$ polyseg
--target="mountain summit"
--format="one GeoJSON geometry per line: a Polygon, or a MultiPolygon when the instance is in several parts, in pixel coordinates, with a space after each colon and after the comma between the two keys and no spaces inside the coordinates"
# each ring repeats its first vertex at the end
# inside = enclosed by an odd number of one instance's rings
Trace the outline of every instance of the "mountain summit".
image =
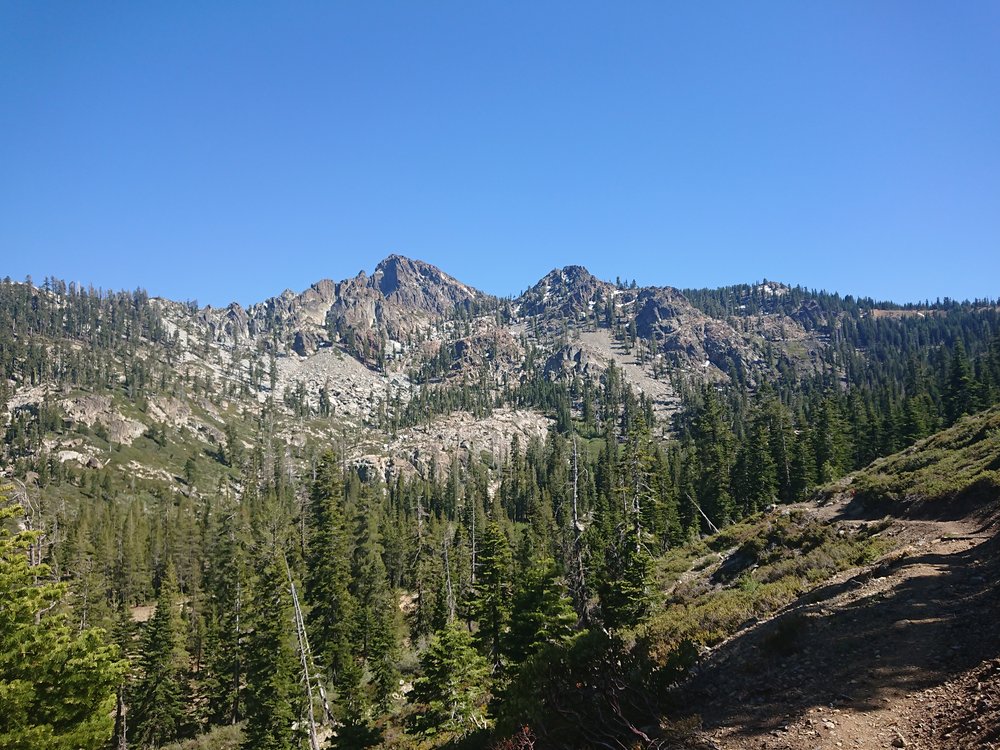
{"type": "Polygon", "coordinates": [[[421,311],[435,315],[446,315],[458,304],[487,297],[487,295],[458,281],[431,264],[392,253],[378,264],[368,283],[371,288],[375,289],[389,302],[404,308],[421,311]]]}
{"type": "Polygon", "coordinates": [[[523,315],[535,315],[558,312],[565,316],[575,318],[582,313],[589,313],[599,303],[612,297],[616,287],[612,284],[598,279],[584,267],[579,265],[571,265],[558,269],[554,269],[519,297],[517,301],[523,315]]]}
{"type": "Polygon", "coordinates": [[[301,293],[288,290],[277,296],[252,305],[245,311],[235,302],[223,310],[205,308],[201,314],[217,342],[237,343],[260,335],[267,342],[276,337],[303,357],[340,339],[367,344],[353,353],[369,362],[380,338],[399,339],[428,324],[431,319],[445,317],[458,305],[490,299],[489,295],[462,283],[429,263],[393,253],[380,262],[370,276],[363,270],[355,277],[336,282],[329,279],[320,280],[301,293]]]}

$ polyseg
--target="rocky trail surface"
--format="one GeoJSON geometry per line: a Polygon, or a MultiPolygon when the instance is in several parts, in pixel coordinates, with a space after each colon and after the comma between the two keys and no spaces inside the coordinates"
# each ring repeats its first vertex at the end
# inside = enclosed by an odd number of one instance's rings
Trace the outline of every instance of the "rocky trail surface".
{"type": "MultiPolygon", "coordinates": [[[[704,729],[703,746],[720,750],[776,750],[907,747],[928,750],[1000,747],[1000,542],[996,536],[1000,514],[995,501],[975,509],[951,508],[946,515],[932,508],[912,508],[881,532],[896,537],[897,549],[871,566],[847,571],[809,593],[772,619],[740,633],[718,647],[677,695],[678,708],[697,705],[704,729]]],[[[847,494],[815,511],[819,516],[847,525],[871,522],[878,515],[858,509],[847,494]]]]}

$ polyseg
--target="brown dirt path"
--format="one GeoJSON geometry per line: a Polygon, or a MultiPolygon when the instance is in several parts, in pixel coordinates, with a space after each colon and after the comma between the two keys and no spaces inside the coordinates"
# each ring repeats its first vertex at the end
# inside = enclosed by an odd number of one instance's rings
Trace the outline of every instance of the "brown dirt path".
{"type": "MultiPolygon", "coordinates": [[[[776,617],[721,644],[675,696],[679,709],[688,704],[702,716],[705,746],[728,750],[775,750],[912,747],[933,750],[1000,747],[1000,551],[994,502],[985,510],[950,509],[951,517],[934,517],[934,509],[913,507],[883,533],[896,535],[901,546],[871,567],[846,572],[802,597],[776,617]]],[[[847,496],[829,505],[812,509],[816,514],[843,523],[859,523],[876,515],[855,507],[847,496]]]]}

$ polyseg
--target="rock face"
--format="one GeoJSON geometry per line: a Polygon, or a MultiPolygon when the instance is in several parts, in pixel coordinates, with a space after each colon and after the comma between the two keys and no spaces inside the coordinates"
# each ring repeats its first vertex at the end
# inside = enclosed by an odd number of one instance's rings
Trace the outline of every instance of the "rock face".
{"type": "Polygon", "coordinates": [[[685,315],[695,315],[699,314],[681,293],[674,289],[666,288],[647,289],[640,292],[637,298],[635,318],[638,334],[646,338],[668,332],[673,329],[680,318],[685,315]]]}
{"type": "MultiPolygon", "coordinates": [[[[694,306],[680,291],[669,287],[639,287],[600,280],[581,265],[552,270],[515,300],[494,299],[425,262],[391,254],[368,272],[339,281],[322,279],[301,292],[288,291],[247,307],[234,303],[217,309],[153,298],[149,303],[162,326],[163,336],[139,343],[140,374],[155,372],[165,385],[176,375],[176,385],[135,406],[76,388],[59,393],[68,430],[87,424],[89,432],[118,445],[131,443],[146,432],[155,437],[163,428],[181,430],[213,451],[226,440],[223,429],[229,420],[251,420],[264,408],[277,410],[275,434],[300,447],[308,439],[324,442],[346,430],[378,432],[400,420],[415,423],[406,406],[430,389],[441,389],[440,402],[454,409],[455,395],[498,406],[540,374],[551,380],[599,380],[612,365],[629,385],[648,398],[661,426],[679,409],[679,383],[741,378],[751,386],[792,367],[801,371],[816,367],[827,341],[815,331],[827,324],[824,310],[809,298],[792,314],[782,305],[762,305],[755,314],[709,313],[694,306]],[[301,420],[324,419],[305,429],[301,420]]],[[[496,447],[492,435],[544,431],[541,421],[525,427],[522,416],[482,420],[481,430],[462,423],[461,438],[488,451],[496,447]]],[[[375,455],[427,469],[435,440],[412,430],[419,450],[382,441],[365,451],[365,461],[376,467],[375,455]]],[[[49,382],[29,387],[11,381],[0,420],[18,409],[37,409],[45,400],[49,382]]],[[[50,448],[66,460],[87,460],[97,453],[63,442],[50,448]]],[[[778,300],[788,289],[768,283],[764,298],[778,300]]],[[[86,340],[54,342],[80,351],[86,340]]],[[[132,375],[119,370],[120,383],[132,375]]]]}
{"type": "MultiPolygon", "coordinates": [[[[437,320],[448,317],[457,306],[493,300],[490,296],[458,281],[431,264],[391,254],[378,265],[370,277],[362,270],[357,276],[338,282],[327,279],[320,280],[301,293],[286,290],[281,294],[245,308],[234,302],[225,308],[202,307],[195,315],[198,326],[206,330],[212,343],[233,347],[258,345],[277,354],[293,352],[301,357],[310,356],[322,348],[337,343],[346,344],[350,351],[368,364],[379,365],[385,348],[393,348],[387,343],[405,341],[437,320]]],[[[157,300],[161,308],[184,307],[164,300],[157,300]]]]}
{"type": "MultiPolygon", "coordinates": [[[[326,347],[337,346],[375,370],[419,367],[421,360],[436,353],[454,310],[499,309],[505,303],[464,284],[429,263],[392,254],[379,263],[370,276],[364,272],[339,282],[321,280],[299,294],[289,291],[244,309],[235,303],[224,309],[205,308],[196,315],[215,343],[237,347],[247,345],[276,353],[310,357],[326,347]]],[[[804,309],[800,315],[782,318],[771,314],[735,327],[732,321],[714,318],[693,306],[679,290],[669,287],[629,287],[600,280],[582,266],[573,265],[551,271],[506,307],[515,321],[530,322],[532,332],[555,337],[567,327],[612,328],[622,334],[627,330],[646,342],[650,357],[661,357],[664,366],[723,378],[737,371],[754,382],[767,375],[766,342],[776,343],[777,357],[782,355],[781,342],[795,340],[798,350],[815,351],[819,343],[810,339],[804,321],[811,320],[816,311],[804,309]]],[[[464,337],[449,336],[456,342],[452,371],[467,370],[490,360],[517,368],[523,349],[517,342],[515,329],[498,324],[477,327],[464,337]]],[[[548,372],[598,370],[597,363],[580,362],[578,351],[570,356],[577,361],[546,362],[548,372]]],[[[567,356],[553,347],[545,355],[567,356]]],[[[807,360],[796,364],[802,368],[812,366],[807,360]]]]}
{"type": "Polygon", "coordinates": [[[621,290],[611,283],[599,280],[582,266],[574,265],[553,270],[518,298],[517,305],[520,316],[546,316],[559,315],[566,318],[575,319],[601,309],[612,299],[619,305],[635,297],[627,290],[621,290]]]}
{"type": "Polygon", "coordinates": [[[563,347],[552,354],[546,361],[544,368],[545,374],[551,379],[557,379],[562,376],[576,374],[586,377],[597,377],[606,370],[608,362],[596,356],[589,348],[571,344],[563,347]]]}
{"type": "Polygon", "coordinates": [[[208,307],[198,312],[199,320],[211,333],[214,342],[236,346],[259,341],[265,349],[277,345],[304,357],[336,342],[348,342],[353,353],[373,363],[378,361],[386,340],[402,341],[435,319],[446,317],[459,305],[492,299],[487,295],[462,283],[430,264],[396,255],[391,255],[379,263],[371,277],[362,271],[356,277],[337,282],[325,278],[299,294],[288,289],[280,295],[250,306],[246,311],[235,302],[223,310],[208,307]]]}
{"type": "MultiPolygon", "coordinates": [[[[724,379],[736,373],[753,383],[772,376],[765,353],[767,341],[780,343],[771,354],[779,359],[783,353],[780,342],[793,339],[804,344],[807,351],[816,348],[799,316],[779,319],[776,315],[765,315],[753,320],[747,318],[734,325],[734,321],[714,318],[697,308],[677,289],[670,287],[628,287],[599,280],[581,266],[568,266],[549,273],[516,300],[514,309],[521,318],[531,320],[532,329],[557,337],[568,325],[592,331],[611,328],[623,343],[626,336],[641,339],[649,362],[656,360],[659,373],[666,369],[699,374],[710,379],[724,379]]],[[[555,351],[546,363],[546,371],[551,376],[572,371],[581,374],[589,370],[600,369],[602,357],[595,361],[577,348],[573,351],[555,351]]],[[[786,355],[786,363],[807,370],[812,364],[809,360],[794,362],[786,355]]],[[[779,295],[782,287],[776,286],[772,294],[779,295]]]]}
{"type": "Polygon", "coordinates": [[[269,337],[284,341],[302,356],[315,352],[320,341],[327,339],[325,332],[327,312],[337,297],[333,281],[325,279],[316,283],[300,294],[287,290],[278,296],[251,306],[248,311],[248,331],[260,340],[269,337]]]}
{"type": "Polygon", "coordinates": [[[668,358],[670,364],[681,366],[688,364],[711,366],[725,372],[738,368],[748,370],[761,363],[756,337],[742,335],[730,325],[712,318],[692,306],[678,290],[666,287],[644,289],[637,295],[635,319],[638,336],[655,342],[658,351],[668,358]]]}
{"type": "Polygon", "coordinates": [[[434,473],[447,474],[452,458],[456,456],[462,459],[470,455],[481,456],[484,452],[498,459],[507,455],[513,438],[517,437],[523,447],[533,440],[543,440],[553,421],[535,412],[506,408],[495,410],[489,417],[477,418],[467,412],[458,412],[438,418],[425,425],[408,428],[402,431],[390,441],[372,450],[362,444],[352,447],[351,459],[366,466],[373,474],[385,476],[401,471],[406,474],[417,474],[428,479],[434,473]]]}
{"type": "Polygon", "coordinates": [[[380,306],[384,300],[378,292],[371,287],[369,279],[363,271],[354,278],[342,281],[336,285],[335,298],[326,315],[326,327],[342,339],[350,332],[359,334],[377,326],[380,316],[380,306]]]}
{"type": "Polygon", "coordinates": [[[485,294],[463,284],[430,264],[396,255],[391,255],[379,263],[369,282],[369,286],[380,293],[388,306],[413,311],[419,311],[436,316],[446,316],[459,304],[486,298],[485,294]]]}
{"type": "Polygon", "coordinates": [[[60,404],[67,420],[73,423],[79,423],[92,427],[99,424],[105,431],[109,442],[130,445],[134,439],[146,432],[146,425],[136,420],[125,417],[113,407],[112,400],[109,396],[97,395],[86,395],[62,400],[60,404]]]}

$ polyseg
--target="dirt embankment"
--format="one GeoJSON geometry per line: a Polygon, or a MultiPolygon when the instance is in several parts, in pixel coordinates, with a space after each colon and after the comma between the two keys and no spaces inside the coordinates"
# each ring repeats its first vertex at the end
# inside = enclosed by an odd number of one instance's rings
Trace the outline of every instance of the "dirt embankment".
{"type": "MultiPolygon", "coordinates": [[[[685,706],[702,716],[705,746],[725,750],[795,750],[910,747],[931,750],[962,748],[1000,748],[1000,540],[995,535],[999,525],[997,500],[962,518],[902,517],[888,529],[902,543],[896,552],[871,567],[846,572],[821,586],[772,619],[721,644],[674,698],[681,713],[685,706]]],[[[846,497],[816,512],[849,523],[865,517],[846,497]]]]}

